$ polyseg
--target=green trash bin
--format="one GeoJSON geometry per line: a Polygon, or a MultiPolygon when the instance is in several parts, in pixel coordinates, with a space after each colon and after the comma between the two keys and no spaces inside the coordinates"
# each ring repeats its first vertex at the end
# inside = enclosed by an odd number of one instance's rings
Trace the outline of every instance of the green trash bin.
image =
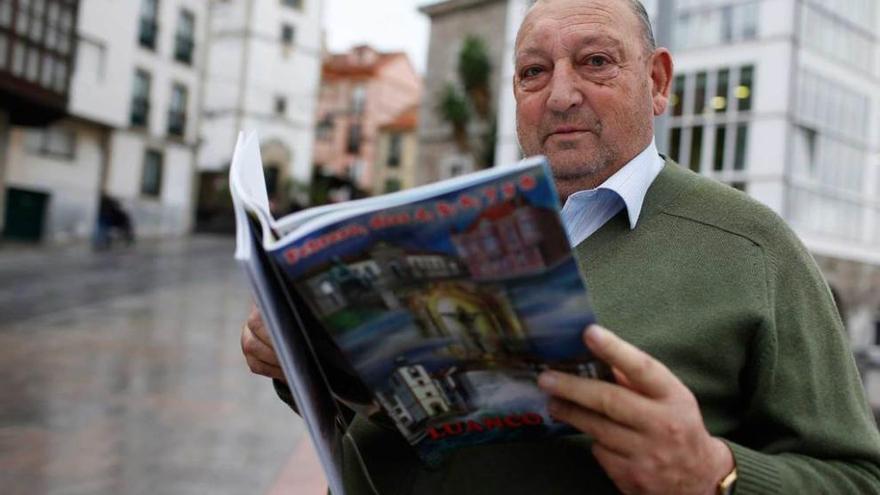
{"type": "Polygon", "coordinates": [[[7,188],[6,195],[5,220],[3,234],[3,238],[25,241],[38,242],[42,240],[46,213],[51,195],[45,192],[15,188],[7,188]]]}

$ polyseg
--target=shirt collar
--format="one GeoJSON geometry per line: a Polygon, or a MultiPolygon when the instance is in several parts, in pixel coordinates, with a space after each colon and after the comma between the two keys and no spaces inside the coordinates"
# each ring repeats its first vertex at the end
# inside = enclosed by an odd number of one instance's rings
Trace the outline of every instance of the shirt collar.
{"type": "Polygon", "coordinates": [[[658,152],[653,138],[647,148],[595,189],[578,191],[570,196],[566,201],[566,206],[572,201],[579,202],[578,196],[592,197],[597,190],[606,190],[614,192],[623,201],[626,208],[631,229],[635,229],[641,212],[644,199],[650,186],[659,174],[665,164],[663,159],[658,152]]]}

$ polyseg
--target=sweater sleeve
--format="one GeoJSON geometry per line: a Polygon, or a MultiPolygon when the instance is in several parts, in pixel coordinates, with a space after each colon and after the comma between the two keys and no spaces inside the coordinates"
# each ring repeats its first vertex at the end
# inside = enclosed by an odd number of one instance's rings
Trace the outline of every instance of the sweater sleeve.
{"type": "Polygon", "coordinates": [[[744,378],[745,418],[741,428],[727,438],[738,469],[737,494],[798,493],[861,494],[880,493],[880,435],[865,396],[844,328],[829,289],[813,259],[797,239],[786,229],[781,229],[787,233],[781,247],[763,246],[767,285],[765,319],[751,343],[750,369],[744,378]]]}

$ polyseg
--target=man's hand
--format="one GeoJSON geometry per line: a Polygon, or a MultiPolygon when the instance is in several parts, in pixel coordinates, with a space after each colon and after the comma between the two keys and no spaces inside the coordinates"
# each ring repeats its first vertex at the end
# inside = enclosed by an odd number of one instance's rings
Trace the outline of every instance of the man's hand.
{"type": "Polygon", "coordinates": [[[286,383],[278,358],[260,314],[254,305],[241,332],[241,347],[250,370],[256,374],[280,380],[286,383]]]}
{"type": "Polygon", "coordinates": [[[550,413],[556,419],[570,424],[594,439],[593,454],[620,491],[626,494],[652,494],[707,495],[714,494],[719,481],[732,471],[735,460],[725,443],[709,434],[704,425],[697,401],[689,389],[665,366],[645,353],[606,330],[594,325],[585,332],[584,339],[590,351],[613,367],[617,384],[578,377],[557,372],[544,372],[539,379],[539,386],[554,397],[550,403],[550,413]]]}

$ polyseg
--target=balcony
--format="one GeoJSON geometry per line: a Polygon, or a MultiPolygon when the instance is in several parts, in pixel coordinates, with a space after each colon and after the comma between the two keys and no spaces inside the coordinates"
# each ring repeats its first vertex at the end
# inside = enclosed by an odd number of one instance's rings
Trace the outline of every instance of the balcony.
{"type": "Polygon", "coordinates": [[[138,97],[134,97],[131,104],[130,123],[132,127],[147,127],[149,123],[149,117],[150,103],[147,98],[138,97]]]}
{"type": "MultiPolygon", "coordinates": [[[[31,3],[18,0],[2,0],[0,4],[0,90],[0,110],[8,112],[11,124],[44,126],[66,114],[70,80],[73,67],[76,39],[74,29],[64,31],[53,25],[40,30],[29,29],[30,22],[24,22],[28,15],[21,11],[31,3]]],[[[46,0],[46,6],[52,6],[57,13],[59,24],[74,26],[79,4],[78,0],[46,0]]]]}
{"type": "Polygon", "coordinates": [[[150,50],[155,50],[156,46],[156,41],[158,34],[158,25],[156,21],[151,19],[140,19],[139,38],[139,45],[150,50]]]}
{"type": "Polygon", "coordinates": [[[184,138],[186,127],[186,116],[185,112],[170,111],[168,115],[168,126],[167,131],[169,136],[180,138],[184,138]]]}

